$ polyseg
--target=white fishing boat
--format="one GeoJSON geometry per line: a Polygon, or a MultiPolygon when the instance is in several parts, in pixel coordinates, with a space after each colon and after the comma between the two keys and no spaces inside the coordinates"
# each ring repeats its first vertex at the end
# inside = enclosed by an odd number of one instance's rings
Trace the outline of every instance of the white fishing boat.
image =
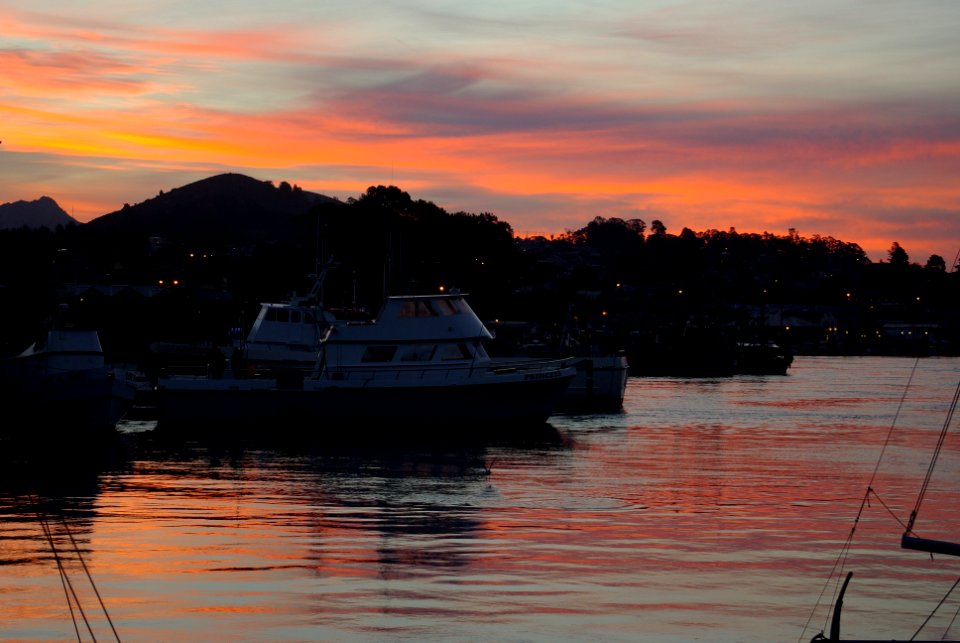
{"type": "MultiPolygon", "coordinates": [[[[245,339],[237,347],[234,357],[235,365],[242,361],[247,369],[292,368],[313,369],[321,340],[328,327],[360,321],[370,321],[371,317],[365,310],[356,308],[326,309],[321,305],[322,272],[308,293],[302,296],[293,295],[288,301],[262,304],[260,310],[245,339]]],[[[629,369],[626,357],[621,354],[586,354],[572,346],[562,357],[574,356],[572,364],[576,369],[576,375],[561,399],[558,408],[561,412],[615,412],[622,409],[629,369]]],[[[516,358],[494,357],[493,361],[500,367],[510,368],[516,358]]],[[[552,358],[558,355],[554,350],[552,358]]]]}
{"type": "Polygon", "coordinates": [[[345,428],[373,428],[385,433],[400,427],[455,433],[467,427],[496,427],[544,423],[556,408],[577,370],[566,360],[524,360],[500,365],[491,360],[483,346],[492,336],[459,292],[443,294],[389,297],[375,320],[341,319],[312,301],[264,306],[243,352],[237,352],[230,368],[212,368],[202,375],[162,375],[157,382],[157,399],[160,426],[299,426],[323,438],[345,428]],[[303,368],[302,354],[308,351],[314,332],[319,339],[308,369],[303,368]],[[273,341],[273,337],[298,335],[303,339],[291,342],[273,341]],[[281,334],[276,325],[297,326],[281,334]]]}

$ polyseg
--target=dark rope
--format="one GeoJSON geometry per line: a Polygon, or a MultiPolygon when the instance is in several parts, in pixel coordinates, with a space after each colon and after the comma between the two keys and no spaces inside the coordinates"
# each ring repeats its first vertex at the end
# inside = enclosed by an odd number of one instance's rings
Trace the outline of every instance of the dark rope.
{"type": "MultiPolygon", "coordinates": [[[[798,638],[798,642],[802,640],[832,579],[836,576],[831,606],[835,603],[847,557],[852,544],[853,537],[865,507],[869,505],[869,495],[873,493],[872,485],[877,475],[886,450],[891,441],[900,414],[920,361],[920,357],[916,358],[909,377],[899,401],[895,414],[880,452],[852,526],[850,531],[827,578],[798,638]]],[[[826,625],[830,618],[831,608],[825,616],[824,623],[821,633],[826,630],[826,625]]],[[[880,500],[881,504],[890,511],[884,503],[880,500]]],[[[902,526],[903,522],[894,516],[902,526]]]]}
{"type": "Polygon", "coordinates": [[[868,489],[873,495],[873,496],[898,524],[902,527],[906,528],[906,525],[872,488],[868,489]]]}
{"type": "Polygon", "coordinates": [[[947,599],[960,582],[960,578],[958,578],[942,598],[923,622],[911,638],[911,641],[915,639],[937,611],[947,599]]]}
{"type": "Polygon", "coordinates": [[[920,359],[921,358],[917,357],[911,370],[910,375],[901,396],[895,413],[882,448],[879,455],[870,479],[868,483],[868,487],[872,486],[878,472],[886,450],[891,440],[907,395],[912,384],[920,359]]]}
{"type": "Polygon", "coordinates": [[[907,533],[911,532],[916,518],[932,477],[937,460],[941,451],[949,428],[960,397],[960,382],[959,380],[945,420],[940,432],[937,443],[923,482],[914,508],[910,516],[909,522],[906,528],[907,533]]]}
{"type": "Polygon", "coordinates": [[[38,519],[41,525],[44,535],[47,539],[53,553],[57,566],[59,575],[74,627],[78,642],[81,641],[80,635],[73,606],[68,589],[68,580],[58,556],[57,551],[54,545],[46,524],[42,521],[38,512],[38,519]]]}
{"type": "Polygon", "coordinates": [[[55,545],[50,527],[46,519],[38,508],[36,511],[38,519],[52,551],[61,577],[61,581],[64,586],[65,593],[78,640],[79,642],[81,639],[73,608],[73,604],[70,599],[71,594],[90,635],[96,642],[96,638],[71,581],[66,571],[55,545]],[[69,593],[66,592],[69,587],[69,593]]]}
{"type": "Polygon", "coordinates": [[[98,600],[102,610],[111,628],[116,639],[119,643],[120,639],[113,622],[102,599],[97,587],[81,553],[72,533],[65,519],[61,515],[61,521],[69,537],[71,542],[85,572],[89,582],[98,600]]]}
{"type": "MultiPolygon", "coordinates": [[[[861,516],[865,507],[868,503],[868,498],[871,491],[869,486],[861,502],[861,503],[853,524],[837,558],[817,598],[798,639],[798,643],[802,640],[815,614],[817,608],[820,604],[831,580],[836,577],[837,581],[834,588],[831,605],[835,604],[837,593],[839,592],[840,582],[848,553],[861,516]]],[[[827,622],[831,616],[829,610],[825,617],[824,626],[821,630],[821,635],[825,631],[827,622]]]]}
{"type": "Polygon", "coordinates": [[[956,621],[957,618],[960,613],[960,605],[959,603],[957,608],[950,622],[947,626],[942,637],[942,640],[946,640],[946,637],[956,621]]]}

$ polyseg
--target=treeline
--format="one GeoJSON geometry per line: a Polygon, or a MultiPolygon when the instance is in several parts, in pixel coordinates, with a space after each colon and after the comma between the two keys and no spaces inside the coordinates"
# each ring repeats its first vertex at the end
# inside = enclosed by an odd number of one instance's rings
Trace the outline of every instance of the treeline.
{"type": "MultiPolygon", "coordinates": [[[[229,341],[229,328],[247,330],[262,300],[279,300],[310,288],[310,274],[326,267],[325,298],[328,305],[364,307],[374,312],[386,294],[435,292],[439,288],[460,288],[483,319],[524,321],[541,342],[556,342],[568,330],[607,349],[654,341],[677,341],[693,329],[711,329],[732,338],[776,340],[797,352],[958,352],[958,273],[935,255],[921,265],[911,262],[905,249],[893,242],[887,261],[872,263],[859,246],[829,237],[742,233],[718,230],[669,232],[661,221],[596,217],[581,228],[552,238],[515,239],[511,225],[488,213],[447,212],[430,201],[417,200],[395,186],[375,186],[346,202],[324,201],[282,222],[283,235],[269,235],[262,219],[248,235],[235,226],[219,237],[207,226],[202,237],[192,233],[188,217],[176,228],[155,236],[141,226],[77,226],[0,231],[0,301],[5,312],[0,328],[4,353],[22,348],[23,341],[66,304],[78,319],[103,331],[104,343],[133,358],[150,341],[229,341]],[[127,290],[83,289],[83,285],[137,286],[127,290]],[[897,328],[927,335],[900,342],[897,328]]],[[[126,216],[136,218],[136,206],[126,216]]]]}

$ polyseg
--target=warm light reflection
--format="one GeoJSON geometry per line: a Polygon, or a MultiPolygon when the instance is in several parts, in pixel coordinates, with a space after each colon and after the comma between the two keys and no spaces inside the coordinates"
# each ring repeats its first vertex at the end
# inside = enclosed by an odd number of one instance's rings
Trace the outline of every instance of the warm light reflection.
{"type": "MultiPolygon", "coordinates": [[[[705,622],[711,634],[750,631],[775,640],[786,623],[803,622],[842,544],[881,449],[890,457],[871,482],[884,503],[872,502],[861,519],[848,567],[857,571],[857,604],[844,622],[854,632],[875,622],[900,623],[902,615],[883,612],[886,599],[912,614],[931,585],[955,580],[939,560],[898,550],[896,516],[908,515],[937,433],[954,361],[928,360],[935,373],[919,369],[900,415],[903,430],[886,439],[891,412],[898,407],[913,360],[812,358],[796,361],[788,378],[632,378],[623,415],[555,418],[559,441],[428,454],[402,451],[385,455],[211,449],[203,458],[167,451],[100,476],[95,493],[66,512],[99,586],[126,638],[172,639],[188,627],[192,638],[302,639],[300,627],[325,640],[369,636],[371,622],[396,636],[451,631],[469,638],[499,638],[498,632],[547,631],[561,615],[567,635],[601,631],[611,640],[655,630],[693,638],[705,622]],[[481,622],[485,636],[470,627],[481,622]]],[[[59,588],[53,562],[25,514],[0,523],[3,592],[0,619],[16,611],[18,626],[31,633],[58,623],[69,637],[69,619],[52,598],[59,588]]],[[[948,439],[941,457],[942,474],[930,487],[917,529],[932,538],[960,515],[952,499],[960,445],[948,439]]],[[[56,542],[66,547],[65,533],[59,528],[56,542]]],[[[5,514],[19,516],[4,498],[5,514]]]]}

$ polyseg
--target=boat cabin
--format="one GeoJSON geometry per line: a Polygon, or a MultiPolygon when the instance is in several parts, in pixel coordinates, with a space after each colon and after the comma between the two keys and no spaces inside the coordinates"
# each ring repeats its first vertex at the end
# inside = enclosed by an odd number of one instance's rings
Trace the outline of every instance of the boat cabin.
{"type": "Polygon", "coordinates": [[[396,296],[388,298],[375,321],[334,324],[322,342],[327,366],[342,365],[369,365],[393,363],[399,366],[420,364],[487,363],[490,359],[482,344],[493,337],[460,294],[419,296],[396,296]]]}
{"type": "Polygon", "coordinates": [[[245,357],[252,362],[314,362],[316,355],[323,334],[330,321],[323,317],[323,312],[316,309],[283,303],[264,303],[247,337],[245,344],[245,357]]]}

